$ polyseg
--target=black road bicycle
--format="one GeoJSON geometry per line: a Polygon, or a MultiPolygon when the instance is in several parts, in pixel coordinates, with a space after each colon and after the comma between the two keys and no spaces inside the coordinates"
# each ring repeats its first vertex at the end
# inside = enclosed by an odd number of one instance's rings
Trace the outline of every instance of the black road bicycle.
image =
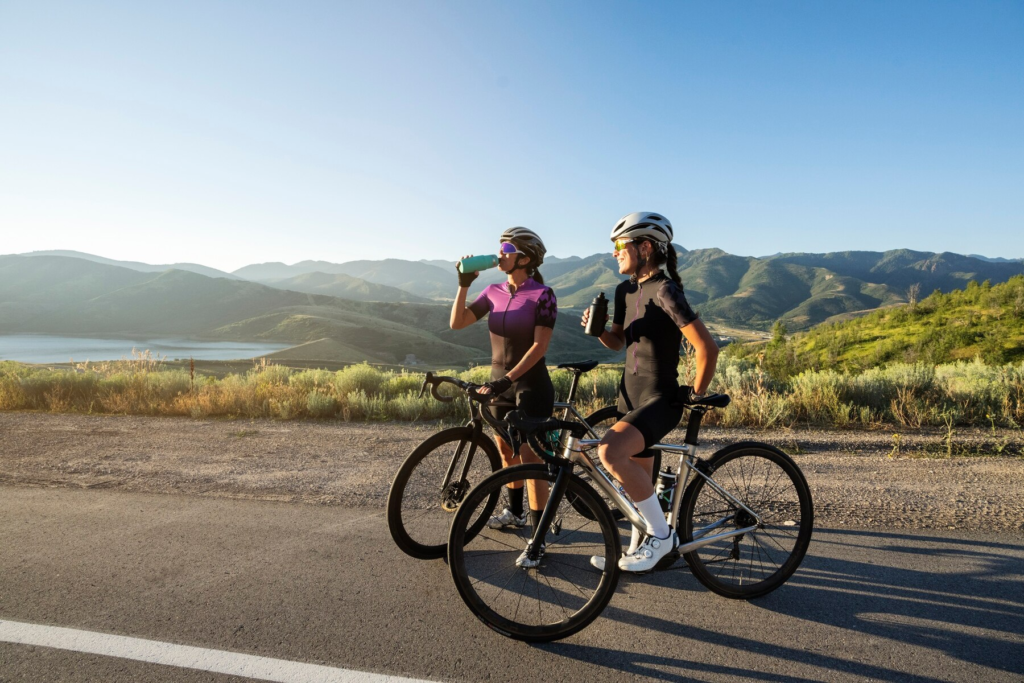
{"type": "MultiPolygon", "coordinates": [[[[427,371],[420,393],[422,397],[428,388],[435,399],[448,403],[455,399],[437,393],[441,384],[452,384],[468,396],[469,420],[464,426],[445,429],[422,442],[404,462],[393,480],[387,501],[386,518],[391,535],[398,547],[410,556],[420,559],[437,559],[445,556],[450,523],[455,512],[470,490],[502,465],[496,444],[483,432],[485,422],[500,434],[505,434],[505,423],[494,418],[486,407],[515,407],[510,403],[496,400],[491,394],[477,394],[478,385],[447,376],[436,376],[427,371]]],[[[591,360],[557,365],[572,372],[572,380],[566,401],[554,403],[556,415],[560,409],[563,422],[579,426],[583,434],[597,439],[622,416],[615,406],[607,406],[585,417],[576,412],[575,401],[580,377],[597,366],[599,362],[591,360]]],[[[475,533],[486,523],[498,502],[498,492],[494,492],[467,528],[475,533]]]]}
{"type": "MultiPolygon", "coordinates": [[[[621,534],[605,500],[610,498],[631,524],[644,531],[648,525],[618,482],[597,467],[591,456],[596,440],[582,440],[587,431],[579,424],[553,418],[538,421],[513,410],[507,417],[512,444],[527,439],[547,464],[517,465],[488,476],[464,498],[451,524],[448,548],[450,570],[461,597],[474,614],[489,627],[505,636],[528,641],[548,641],[564,638],[587,626],[601,613],[614,594],[620,574],[621,534]],[[536,529],[485,529],[470,522],[495,506],[509,481],[532,481],[550,487],[548,500],[536,529]],[[546,447],[537,434],[562,429],[561,453],[546,447]],[[577,469],[589,477],[589,483],[573,472],[577,469]]],[[[733,443],[704,459],[697,457],[698,432],[705,412],[728,405],[729,396],[713,395],[686,405],[689,415],[684,444],[656,444],[652,449],[678,457],[678,483],[666,516],[669,526],[678,533],[679,548],[694,576],[711,591],[732,599],[758,598],[778,588],[797,570],[809,546],[813,525],[812,496],[802,472],[788,455],[773,446],[756,442],[733,443]]],[[[673,564],[679,554],[669,554],[658,569],[673,564]]]]}

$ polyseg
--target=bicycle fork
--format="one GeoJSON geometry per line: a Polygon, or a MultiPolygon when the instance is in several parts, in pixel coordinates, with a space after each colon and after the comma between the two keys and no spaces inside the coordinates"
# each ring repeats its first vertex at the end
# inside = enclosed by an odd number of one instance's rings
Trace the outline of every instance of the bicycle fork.
{"type": "Polygon", "coordinates": [[[483,432],[479,424],[472,422],[468,426],[474,427],[469,443],[469,450],[462,462],[461,471],[456,481],[457,489],[452,497],[452,490],[451,486],[456,469],[466,444],[465,440],[460,442],[450,463],[441,487],[442,499],[442,505],[449,504],[453,510],[459,505],[466,492],[462,490],[462,482],[466,481],[475,451],[477,438],[483,432]]]}

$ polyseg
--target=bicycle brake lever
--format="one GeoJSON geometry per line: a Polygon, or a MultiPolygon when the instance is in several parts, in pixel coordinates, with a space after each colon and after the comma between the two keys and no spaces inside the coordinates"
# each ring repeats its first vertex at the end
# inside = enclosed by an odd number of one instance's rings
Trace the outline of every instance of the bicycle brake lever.
{"type": "Polygon", "coordinates": [[[432,384],[433,377],[432,372],[429,371],[425,373],[425,377],[423,383],[419,392],[419,398],[421,398],[425,395],[428,386],[432,384]]]}

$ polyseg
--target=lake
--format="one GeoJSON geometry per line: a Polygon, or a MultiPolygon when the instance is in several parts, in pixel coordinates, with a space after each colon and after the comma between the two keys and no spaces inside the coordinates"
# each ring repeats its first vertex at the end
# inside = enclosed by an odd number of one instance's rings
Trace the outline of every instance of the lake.
{"type": "Polygon", "coordinates": [[[139,351],[150,351],[154,358],[210,360],[232,360],[259,357],[289,347],[287,344],[229,342],[211,342],[169,338],[146,340],[103,339],[34,335],[0,335],[0,360],[12,360],[30,363],[65,363],[72,359],[77,362],[86,361],[118,360],[131,357],[133,348],[139,351]]]}

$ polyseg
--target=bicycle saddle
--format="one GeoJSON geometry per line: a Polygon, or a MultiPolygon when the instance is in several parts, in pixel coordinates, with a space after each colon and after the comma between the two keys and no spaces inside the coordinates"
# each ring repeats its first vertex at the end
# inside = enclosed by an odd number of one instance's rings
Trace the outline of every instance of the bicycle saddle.
{"type": "Polygon", "coordinates": [[[732,399],[727,394],[710,394],[697,401],[689,402],[689,405],[697,405],[715,408],[723,408],[728,406],[732,399]]]}
{"type": "Polygon", "coordinates": [[[587,372],[593,369],[598,365],[599,361],[595,360],[588,360],[586,361],[572,362],[564,363],[557,365],[557,368],[562,369],[571,369],[582,373],[587,372]]]}

